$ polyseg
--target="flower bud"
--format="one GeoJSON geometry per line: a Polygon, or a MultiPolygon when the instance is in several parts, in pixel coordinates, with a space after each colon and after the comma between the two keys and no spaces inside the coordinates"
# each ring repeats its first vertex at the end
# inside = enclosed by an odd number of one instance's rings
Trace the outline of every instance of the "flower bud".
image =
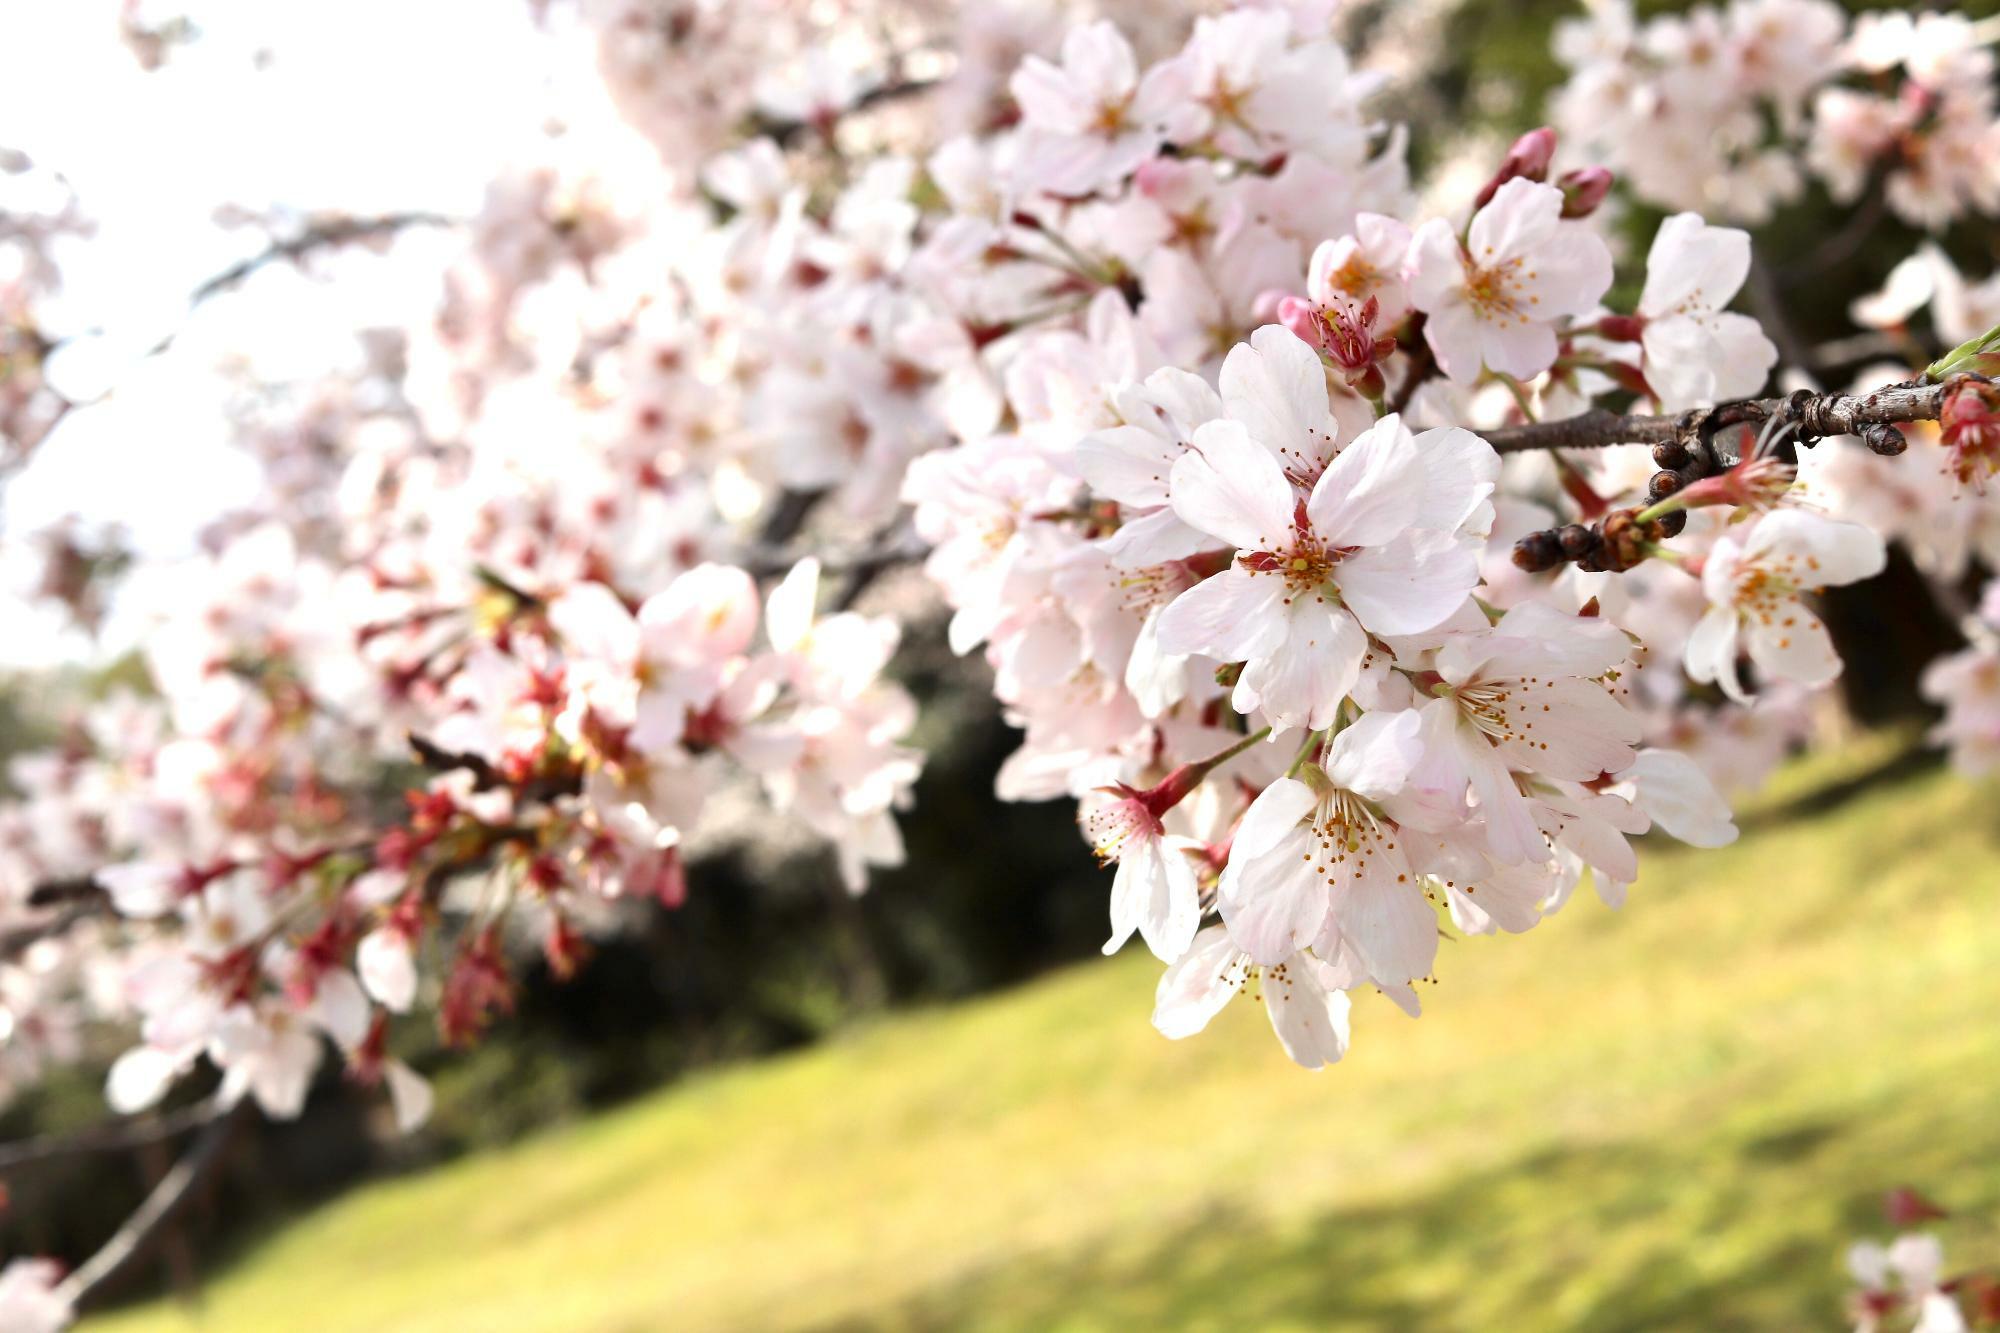
{"type": "Polygon", "coordinates": [[[1591,166],[1564,173],[1556,182],[1564,197],[1561,216],[1568,219],[1578,219],[1590,216],[1601,206],[1608,195],[1615,178],[1608,169],[1600,166],[1591,166]]]}
{"type": "Polygon", "coordinates": [[[1641,340],[1647,320],[1643,317],[1636,315],[1608,315],[1599,321],[1597,331],[1599,336],[1612,341],[1637,342],[1641,340]]]}
{"type": "Polygon", "coordinates": [[[1556,134],[1552,128],[1544,126],[1524,134],[1514,142],[1498,170],[1475,198],[1475,207],[1483,207],[1507,181],[1519,177],[1538,182],[1546,179],[1556,145],[1556,134]]]}
{"type": "Polygon", "coordinates": [[[1983,493],[1987,479],[2000,470],[2000,385],[1969,379],[1957,382],[1946,392],[1939,417],[1942,441],[1950,453],[1950,468],[1960,483],[1983,493]]]}

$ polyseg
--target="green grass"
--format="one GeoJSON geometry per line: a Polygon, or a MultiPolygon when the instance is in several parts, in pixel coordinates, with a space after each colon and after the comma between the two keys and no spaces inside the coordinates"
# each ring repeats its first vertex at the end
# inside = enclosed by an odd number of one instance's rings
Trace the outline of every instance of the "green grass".
{"type": "Polygon", "coordinates": [[[155,1306],[90,1323],[91,1330],[618,1330],[872,1326],[901,1328],[1792,1329],[1840,1327],[1841,1251],[1854,1235],[1882,1231],[1875,1200],[1908,1181],[1990,1221],[1953,1259],[2000,1261],[2000,793],[1932,771],[1858,787],[1845,781],[1889,762],[1894,745],[1879,738],[1782,776],[1733,848],[1710,854],[1649,847],[1647,877],[1621,913],[1582,898],[1526,937],[1448,943],[1417,1023],[1372,994],[1356,1004],[1354,1051],[1324,1075],[1300,1073],[1282,1058],[1256,1005],[1238,1002],[1204,1037],[1169,1044],[1146,1025],[1156,965],[1129,954],[976,1003],[889,1018],[799,1055],[706,1076],[605,1116],[429,1173],[364,1188],[272,1236],[214,1279],[198,1312],[155,1306]]]}

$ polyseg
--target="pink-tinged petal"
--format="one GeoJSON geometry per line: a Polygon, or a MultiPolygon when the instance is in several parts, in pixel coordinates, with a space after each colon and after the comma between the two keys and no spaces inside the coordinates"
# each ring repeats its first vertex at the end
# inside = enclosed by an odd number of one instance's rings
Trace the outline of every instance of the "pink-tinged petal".
{"type": "Polygon", "coordinates": [[[390,1095],[393,1115],[398,1131],[407,1134],[419,1128],[430,1118],[434,1105],[434,1096],[429,1082],[401,1061],[391,1059],[384,1064],[384,1076],[390,1095]]]}
{"type": "Polygon", "coordinates": [[[1075,463],[1084,480],[1099,495],[1125,505],[1146,508],[1162,506],[1168,502],[1169,482],[1175,464],[1186,450],[1180,442],[1135,426],[1118,426],[1086,436],[1076,446],[1075,463]]]}
{"type": "Polygon", "coordinates": [[[1684,652],[1684,662],[1690,677],[1698,682],[1714,682],[1735,702],[1748,704],[1749,698],[1742,686],[1737,669],[1738,641],[1738,617],[1732,607],[1716,606],[1710,608],[1696,624],[1689,636],[1684,652]]]}
{"type": "Polygon", "coordinates": [[[1478,556],[1470,545],[1436,533],[1414,529],[1386,545],[1362,550],[1335,567],[1341,597],[1371,633],[1390,635],[1421,633],[1445,622],[1465,601],[1479,581],[1478,556]]]}
{"type": "Polygon", "coordinates": [[[147,1044],[129,1049],[113,1063],[107,1078],[107,1100],[112,1109],[119,1114],[133,1114],[155,1105],[191,1063],[194,1052],[168,1051],[147,1044]]]}
{"type": "Polygon", "coordinates": [[[1164,414],[1177,433],[1189,437],[1199,426],[1224,415],[1223,404],[1216,390],[1199,376],[1176,367],[1164,367],[1150,374],[1143,383],[1141,395],[1164,414]]]}
{"type": "Polygon", "coordinates": [[[1186,523],[1246,551],[1273,550],[1288,542],[1292,528],[1293,493],[1275,456],[1251,439],[1242,424],[1221,419],[1199,427],[1193,439],[1193,449],[1176,463],[1170,479],[1173,509],[1186,523]]]}
{"type": "Polygon", "coordinates": [[[1743,637],[1749,656],[1766,677],[1790,680],[1813,688],[1830,683],[1841,674],[1842,662],[1823,623],[1801,604],[1792,603],[1768,623],[1757,617],[1744,622],[1743,637]]]}
{"type": "Polygon", "coordinates": [[[1751,260],[1750,236],[1742,230],[1708,226],[1697,213],[1680,213],[1661,222],[1648,255],[1646,280],[1638,307],[1639,314],[1656,319],[1683,307],[1704,311],[1717,310],[1727,305],[1746,280],[1751,260]]]}
{"type": "Polygon", "coordinates": [[[549,623],[563,641],[564,648],[570,655],[615,665],[635,663],[639,654],[639,628],[630,611],[609,588],[597,583],[584,583],[567,590],[548,606],[549,623]]]}
{"type": "Polygon", "coordinates": [[[1469,384],[1478,378],[1484,359],[1484,324],[1470,306],[1460,300],[1441,305],[1432,312],[1424,327],[1425,338],[1439,367],[1451,379],[1462,384],[1469,384]]]}
{"type": "Polygon", "coordinates": [[[1377,846],[1365,869],[1334,889],[1332,909],[1344,940],[1359,953],[1373,981],[1397,985],[1429,974],[1438,946],[1437,917],[1408,871],[1404,857],[1377,846]]]}
{"type": "Polygon", "coordinates": [[[1486,365],[1496,371],[1524,380],[1538,375],[1552,365],[1558,352],[1558,342],[1552,324],[1517,318],[1500,321],[1481,321],[1479,325],[1481,356],[1486,365]]]}
{"type": "Polygon", "coordinates": [[[1369,712],[1338,734],[1323,767],[1336,787],[1354,792],[1373,801],[1398,793],[1423,755],[1420,738],[1421,716],[1414,708],[1391,712],[1369,712]]]}
{"type": "Polygon", "coordinates": [[[1124,844],[1112,887],[1110,906],[1112,933],[1102,951],[1113,954],[1136,930],[1156,956],[1170,963],[1186,952],[1200,924],[1199,888],[1184,852],[1165,848],[1158,836],[1135,836],[1124,844]]]}
{"type": "Polygon", "coordinates": [[[1542,321],[1585,314],[1598,306],[1613,281],[1614,266],[1610,251],[1602,238],[1579,222],[1565,223],[1554,242],[1528,259],[1519,287],[1519,301],[1534,318],[1542,321]]]}
{"type": "Polygon", "coordinates": [[[1283,603],[1284,581],[1270,575],[1255,575],[1235,565],[1181,593],[1161,614],[1157,636],[1163,651],[1177,656],[1198,653],[1226,662],[1262,657],[1284,642],[1289,623],[1283,603]]]}
{"type": "Polygon", "coordinates": [[[1340,1061],[1350,1042],[1348,997],[1344,992],[1329,989],[1317,960],[1303,954],[1280,968],[1265,971],[1263,992],[1273,1028],[1285,1053],[1303,1068],[1317,1069],[1340,1061]]]}
{"type": "Polygon", "coordinates": [[[1248,959],[1234,946],[1224,928],[1218,925],[1201,930],[1188,950],[1166,970],[1158,986],[1152,1020],[1156,1029],[1168,1039],[1182,1039],[1201,1031],[1240,989],[1248,973],[1248,959]]]}
{"type": "Polygon", "coordinates": [[[1778,350],[1756,320],[1746,315],[1724,312],[1711,317],[1711,334],[1716,350],[1715,394],[1719,401],[1754,395],[1763,389],[1778,359],[1778,350]]]}
{"type": "Polygon", "coordinates": [[[1640,752],[1632,765],[1620,776],[1634,785],[1634,803],[1659,827],[1678,840],[1693,846],[1711,848],[1732,844],[1739,835],[1728,803],[1701,767],[1686,755],[1673,750],[1647,749],[1640,752]]]}
{"type": "Polygon", "coordinates": [[[1422,505],[1426,472],[1412,436],[1398,415],[1386,416],[1342,450],[1320,477],[1311,494],[1307,511],[1316,535],[1337,547],[1373,547],[1388,542],[1412,526],[1422,505]]]}
{"type": "Polygon", "coordinates": [[[1282,777],[1273,781],[1252,801],[1237,827],[1231,846],[1231,859],[1255,860],[1270,850],[1280,839],[1293,832],[1317,804],[1317,798],[1306,784],[1292,778],[1282,777]]]}
{"type": "Polygon", "coordinates": [[[1184,523],[1172,509],[1164,508],[1123,523],[1118,530],[1097,544],[1108,560],[1123,569],[1139,569],[1189,557],[1214,546],[1214,539],[1184,523]]]}
{"type": "Polygon", "coordinates": [[[1718,379],[1714,343],[1706,329],[1693,318],[1677,315],[1648,322],[1641,339],[1645,377],[1663,409],[1674,410],[1716,399],[1718,379]]]}
{"type": "Polygon", "coordinates": [[[1496,929],[1519,934],[1538,924],[1542,914],[1540,905],[1551,889],[1551,874],[1548,866],[1538,865],[1503,866],[1483,874],[1476,883],[1453,880],[1445,888],[1454,924],[1467,934],[1490,934],[1496,929]]]}
{"type": "Polygon", "coordinates": [[[1115,24],[1101,20],[1071,30],[1065,38],[1062,50],[1064,68],[1080,91],[1092,96],[1117,95],[1133,90],[1139,80],[1134,52],[1115,24]]]}
{"type": "Polygon", "coordinates": [[[1446,306],[1463,303],[1466,275],[1461,248],[1449,223],[1440,218],[1433,218],[1416,230],[1411,240],[1409,285],[1413,301],[1419,310],[1434,314],[1446,306]]]}
{"type": "Polygon", "coordinates": [[[1467,248],[1475,264],[1484,266],[1549,247],[1558,232],[1563,199],[1561,191],[1551,185],[1517,177],[1504,183],[1474,218],[1467,234],[1467,248]]]}
{"type": "Polygon", "coordinates": [[[1513,739],[1500,743],[1498,751],[1517,767],[1549,776],[1577,781],[1591,781],[1605,773],[1618,774],[1631,765],[1642,730],[1637,718],[1595,680],[1564,678],[1533,685],[1517,684],[1504,707],[1513,739]]]}
{"type": "Polygon", "coordinates": [[[1528,806],[1506,765],[1481,736],[1461,737],[1471,787],[1486,825],[1488,844],[1497,860],[1509,864],[1545,862],[1550,852],[1528,806]]]}
{"type": "MultiPolygon", "coordinates": [[[[1483,663],[1479,673],[1488,677],[1560,676],[1599,677],[1621,664],[1633,653],[1633,642],[1615,625],[1601,618],[1575,616],[1540,602],[1527,602],[1509,611],[1483,639],[1483,663]]],[[[1482,647],[1476,639],[1468,647],[1482,647]]]]}
{"type": "Polygon", "coordinates": [[[1286,615],[1286,636],[1280,644],[1264,653],[1250,655],[1233,697],[1234,706],[1246,713],[1261,706],[1277,726],[1319,729],[1331,725],[1343,700],[1356,684],[1367,640],[1356,620],[1343,609],[1313,600],[1296,600],[1286,615]]]}
{"type": "Polygon", "coordinates": [[[1040,56],[1029,55],[1009,81],[1009,89],[1022,112],[1024,123],[1032,128],[1080,135],[1089,128],[1089,108],[1062,69],[1040,56]]]}
{"type": "Polygon", "coordinates": [[[1776,556],[1790,562],[1784,572],[1795,586],[1810,589],[1850,584],[1880,574],[1886,563],[1886,550],[1881,536],[1868,526],[1831,519],[1806,510],[1780,509],[1763,516],[1746,544],[1745,555],[1761,564],[1776,556]]]}
{"type": "Polygon", "coordinates": [[[731,566],[705,564],[680,574],[666,589],[645,601],[637,616],[648,655],[664,661],[713,661],[739,654],[750,646],[760,610],[754,581],[747,572],[731,566]]]}
{"type": "Polygon", "coordinates": [[[1309,855],[1311,832],[1300,825],[1267,855],[1252,859],[1232,859],[1218,887],[1218,908],[1235,944],[1261,965],[1278,963],[1310,944],[1321,928],[1329,906],[1329,889],[1309,855]]]}
{"type": "Polygon", "coordinates": [[[1269,325],[1255,330],[1248,345],[1238,344],[1226,357],[1220,376],[1221,401],[1232,418],[1243,423],[1251,437],[1291,467],[1303,461],[1314,471],[1333,450],[1336,429],[1330,412],[1324,367],[1317,353],[1283,326],[1269,325]]]}
{"type": "Polygon", "coordinates": [[[1498,455],[1486,440],[1468,430],[1452,427],[1428,430],[1415,435],[1413,443],[1424,468],[1425,479],[1420,507],[1413,522],[1418,526],[1449,532],[1465,528],[1481,536],[1491,529],[1493,516],[1490,500],[1498,481],[1501,463],[1498,455]]]}

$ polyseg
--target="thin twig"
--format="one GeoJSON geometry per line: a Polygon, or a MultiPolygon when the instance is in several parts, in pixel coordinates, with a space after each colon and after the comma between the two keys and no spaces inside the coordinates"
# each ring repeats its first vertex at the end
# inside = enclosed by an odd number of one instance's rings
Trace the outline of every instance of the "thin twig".
{"type": "Polygon", "coordinates": [[[244,1117],[244,1103],[240,1102],[214,1117],[194,1144],[168,1172],[112,1238],[54,1288],[58,1299],[80,1308],[102,1293],[108,1283],[142,1257],[159,1237],[163,1227],[184,1207],[199,1184],[223,1161],[223,1150],[244,1117]]]}
{"type": "Polygon", "coordinates": [[[446,227],[455,225],[452,218],[428,212],[400,212],[368,217],[333,217],[309,224],[295,235],[272,240],[264,249],[212,275],[193,290],[189,302],[192,307],[238,285],[259,270],[279,262],[294,262],[316,251],[390,235],[415,227],[446,227]]]}
{"type": "Polygon", "coordinates": [[[0,1145],[0,1171],[11,1171],[26,1165],[73,1156],[119,1151],[170,1138],[213,1121],[222,1111],[211,1101],[205,1101],[157,1116],[120,1120],[76,1132],[46,1134],[0,1145]]]}

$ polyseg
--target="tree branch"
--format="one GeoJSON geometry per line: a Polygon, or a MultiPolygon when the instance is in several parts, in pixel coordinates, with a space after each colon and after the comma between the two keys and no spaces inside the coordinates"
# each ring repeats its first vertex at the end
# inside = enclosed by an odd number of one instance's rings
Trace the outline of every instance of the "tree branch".
{"type": "Polygon", "coordinates": [[[27,1165],[65,1157],[122,1150],[167,1139],[209,1123],[223,1112],[211,1101],[205,1101],[158,1116],[115,1121],[76,1132],[44,1134],[0,1146],[0,1171],[11,1171],[27,1165]]]}
{"type": "Polygon", "coordinates": [[[241,1102],[213,1117],[197,1141],[167,1173],[115,1234],[89,1259],[66,1277],[54,1290],[57,1298],[79,1308],[98,1296],[110,1282],[146,1253],[159,1237],[162,1229],[186,1204],[196,1188],[223,1160],[223,1150],[244,1117],[245,1103],[241,1102]]]}
{"type": "Polygon", "coordinates": [[[790,146],[807,133],[815,130],[827,135],[839,118],[879,106],[927,93],[938,85],[938,79],[891,78],[862,94],[849,106],[835,116],[825,120],[789,120],[756,115],[751,120],[753,133],[770,138],[781,146],[790,146]]]}
{"type": "MultiPolygon", "coordinates": [[[[1484,437],[1501,453],[1547,448],[1587,448],[1629,443],[1650,444],[1659,468],[1648,487],[1648,504],[1659,502],[1740,462],[1717,448],[1717,431],[1778,421],[1790,431],[1796,444],[1809,446],[1824,437],[1857,434],[1877,454],[1898,455],[1907,447],[1898,423],[1939,419],[1949,393],[1968,376],[1952,376],[1939,384],[1915,381],[1890,385],[1864,395],[1830,394],[1801,390],[1782,398],[1740,400],[1669,416],[1640,416],[1594,411],[1567,419],[1484,432],[1484,437]]],[[[1639,506],[1612,510],[1595,523],[1574,523],[1526,534],[1514,546],[1513,563],[1529,572],[1544,572],[1570,561],[1587,571],[1622,572],[1650,557],[1660,542],[1679,533],[1688,519],[1684,511],[1653,513],[1639,506]]]]}
{"type": "Polygon", "coordinates": [[[1947,385],[1912,382],[1887,386],[1865,395],[1801,393],[1783,397],[1742,400],[1671,415],[1633,415],[1599,409],[1561,420],[1478,431],[1500,454],[1548,449],[1600,448],[1624,444],[1690,444],[1705,433],[1730,426],[1760,424],[1778,415],[1794,422],[1801,442],[1845,434],[1857,434],[1867,426],[1937,419],[1947,385]]]}
{"type": "Polygon", "coordinates": [[[214,274],[193,290],[189,302],[191,307],[240,284],[257,271],[276,262],[294,262],[315,251],[372,239],[420,226],[453,226],[453,218],[426,212],[401,212],[368,217],[333,217],[310,224],[294,236],[273,240],[266,248],[214,274]]]}

